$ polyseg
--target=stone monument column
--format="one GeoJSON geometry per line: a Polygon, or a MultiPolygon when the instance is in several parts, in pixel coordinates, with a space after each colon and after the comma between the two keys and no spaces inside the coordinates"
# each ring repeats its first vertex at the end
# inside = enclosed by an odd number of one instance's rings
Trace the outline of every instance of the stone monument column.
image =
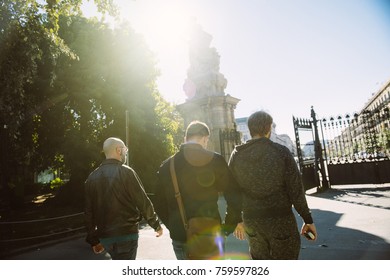
{"type": "Polygon", "coordinates": [[[177,106],[184,120],[184,128],[193,120],[198,120],[204,122],[209,126],[211,134],[208,149],[221,153],[227,161],[235,145],[239,144],[240,138],[239,133],[236,129],[234,110],[240,100],[224,93],[227,85],[227,81],[223,74],[219,72],[220,57],[215,48],[209,47],[213,36],[203,31],[200,25],[194,23],[191,31],[189,43],[189,50],[190,66],[187,72],[187,78],[184,83],[183,88],[186,94],[187,98],[186,102],[177,106]]]}

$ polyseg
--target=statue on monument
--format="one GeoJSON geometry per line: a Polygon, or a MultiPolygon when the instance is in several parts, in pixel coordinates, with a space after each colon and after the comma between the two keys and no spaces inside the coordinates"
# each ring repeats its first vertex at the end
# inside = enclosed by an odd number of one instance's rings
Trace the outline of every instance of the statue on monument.
{"type": "Polygon", "coordinates": [[[220,56],[214,47],[209,47],[212,40],[212,36],[204,31],[201,26],[194,21],[191,29],[189,43],[189,56],[190,66],[187,72],[187,78],[184,83],[183,88],[188,98],[188,99],[205,97],[208,96],[221,96],[226,95],[224,91],[227,85],[227,81],[223,74],[219,72],[220,56]]]}

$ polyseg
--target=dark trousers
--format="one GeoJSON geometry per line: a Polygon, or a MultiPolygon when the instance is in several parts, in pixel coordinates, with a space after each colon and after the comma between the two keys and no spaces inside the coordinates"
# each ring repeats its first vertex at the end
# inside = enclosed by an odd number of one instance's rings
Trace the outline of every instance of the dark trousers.
{"type": "Polygon", "coordinates": [[[177,260],[188,260],[188,256],[187,252],[186,243],[184,242],[173,240],[172,241],[173,249],[176,256],[177,260]]]}
{"type": "Polygon", "coordinates": [[[138,244],[138,239],[136,240],[131,240],[125,241],[115,242],[108,244],[103,244],[105,248],[106,252],[112,260],[134,260],[136,259],[138,244]]]}
{"type": "Polygon", "coordinates": [[[251,258],[258,260],[296,260],[299,256],[301,240],[300,237],[295,216],[292,214],[284,217],[253,219],[244,219],[245,228],[249,243],[251,258]]]}
{"type": "MultiPolygon", "coordinates": [[[[176,256],[177,260],[189,260],[188,255],[186,242],[176,241],[178,240],[172,240],[172,244],[174,252],[176,256]]],[[[224,254],[225,250],[225,245],[226,241],[225,238],[221,237],[217,242],[218,242],[220,249],[220,253],[219,258],[222,258],[224,254]]]]}

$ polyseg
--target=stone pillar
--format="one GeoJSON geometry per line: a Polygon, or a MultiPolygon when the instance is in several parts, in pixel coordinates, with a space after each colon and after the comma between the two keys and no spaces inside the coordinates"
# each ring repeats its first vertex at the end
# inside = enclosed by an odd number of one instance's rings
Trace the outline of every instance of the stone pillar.
{"type": "Polygon", "coordinates": [[[211,135],[210,136],[210,140],[208,145],[208,149],[223,154],[226,160],[231,153],[236,143],[235,139],[225,139],[221,139],[220,134],[221,131],[236,130],[234,111],[237,104],[240,100],[229,95],[222,96],[208,96],[200,98],[192,99],[184,103],[176,106],[184,119],[184,127],[187,127],[190,122],[196,120],[204,122],[209,126],[211,135]],[[223,143],[220,141],[224,140],[223,143]],[[224,147],[220,146],[224,145],[224,147]]]}
{"type": "Polygon", "coordinates": [[[221,153],[227,161],[234,147],[238,141],[234,113],[234,109],[240,100],[224,93],[227,85],[227,80],[219,70],[220,57],[216,49],[210,46],[213,37],[202,29],[200,25],[193,22],[190,34],[189,47],[189,53],[190,65],[187,71],[187,77],[183,85],[183,89],[187,97],[186,102],[177,106],[178,110],[181,114],[184,120],[184,127],[186,128],[190,122],[196,120],[204,122],[209,126],[211,134],[208,149],[219,153],[221,153]]]}

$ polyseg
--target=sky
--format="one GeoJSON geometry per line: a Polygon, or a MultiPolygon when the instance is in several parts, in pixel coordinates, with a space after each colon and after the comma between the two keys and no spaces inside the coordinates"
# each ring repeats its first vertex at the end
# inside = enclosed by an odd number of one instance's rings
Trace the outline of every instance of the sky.
{"type": "MultiPolygon", "coordinates": [[[[390,80],[390,0],[191,0],[114,0],[120,9],[122,20],[126,20],[139,33],[143,34],[150,47],[157,54],[161,75],[157,81],[159,91],[167,101],[177,104],[185,103],[186,97],[183,87],[189,65],[188,52],[188,21],[194,18],[212,38],[211,47],[215,47],[220,56],[220,71],[228,81],[225,93],[240,99],[235,111],[235,117],[246,117],[258,110],[265,110],[273,116],[277,134],[287,134],[294,139],[292,116],[309,118],[312,105],[319,117],[325,117],[343,115],[360,111],[369,98],[390,80]]],[[[93,10],[86,6],[85,11],[86,16],[93,14],[93,10]]]]}

